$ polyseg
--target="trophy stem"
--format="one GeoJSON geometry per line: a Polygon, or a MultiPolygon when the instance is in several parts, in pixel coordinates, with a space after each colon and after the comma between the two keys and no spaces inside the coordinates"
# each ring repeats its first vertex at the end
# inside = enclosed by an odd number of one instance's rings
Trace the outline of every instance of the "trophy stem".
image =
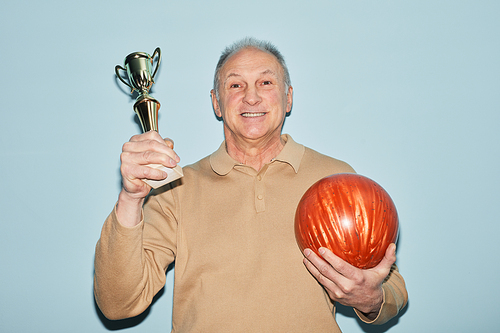
{"type": "Polygon", "coordinates": [[[160,107],[160,103],[155,99],[148,95],[140,96],[134,105],[134,110],[139,118],[144,133],[153,130],[158,132],[158,111],[160,107]]]}

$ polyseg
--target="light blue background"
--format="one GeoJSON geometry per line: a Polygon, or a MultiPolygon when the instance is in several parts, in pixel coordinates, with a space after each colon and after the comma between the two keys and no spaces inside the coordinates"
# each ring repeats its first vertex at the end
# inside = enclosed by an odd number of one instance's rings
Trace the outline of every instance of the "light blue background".
{"type": "Polygon", "coordinates": [[[133,101],[125,87],[115,79],[114,68],[127,54],[137,51],[151,52],[160,45],[164,58],[152,93],[161,103],[159,132],[174,139],[183,166],[214,152],[223,138],[221,125],[213,115],[209,97],[215,65],[222,49],[228,44],[247,35],[275,42],[287,59],[294,88],[294,106],[284,128],[295,140],[326,154],[348,161],[358,172],[379,181],[393,197],[400,215],[401,231],[398,247],[398,264],[407,284],[411,302],[401,317],[380,328],[360,324],[349,309],[341,309],[337,319],[344,332],[494,332],[498,330],[499,268],[499,213],[500,38],[499,1],[279,1],[3,1],[0,13],[0,78],[1,106],[0,133],[0,220],[0,332],[105,332],[123,326],[127,332],[170,332],[173,272],[169,272],[165,291],[148,313],[135,320],[113,323],[101,318],[93,303],[92,284],[94,249],[103,221],[112,208],[120,188],[119,161],[121,145],[140,130],[132,110],[133,101]]]}

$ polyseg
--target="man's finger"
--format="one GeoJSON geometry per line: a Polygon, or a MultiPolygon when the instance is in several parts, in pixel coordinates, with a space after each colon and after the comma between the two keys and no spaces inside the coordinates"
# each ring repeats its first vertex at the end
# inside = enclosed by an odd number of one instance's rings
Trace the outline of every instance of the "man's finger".
{"type": "Polygon", "coordinates": [[[318,251],[325,261],[327,261],[337,272],[343,276],[350,278],[354,273],[354,267],[344,260],[334,254],[329,248],[321,247],[318,251]]]}
{"type": "Polygon", "coordinates": [[[172,139],[168,138],[164,138],[164,142],[166,143],[169,148],[173,149],[174,147],[174,143],[172,139]]]}

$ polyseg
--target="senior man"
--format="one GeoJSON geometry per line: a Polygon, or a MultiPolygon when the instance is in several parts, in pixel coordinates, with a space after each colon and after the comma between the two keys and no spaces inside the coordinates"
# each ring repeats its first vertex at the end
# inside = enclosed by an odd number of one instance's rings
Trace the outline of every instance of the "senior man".
{"type": "Polygon", "coordinates": [[[96,248],[95,265],[95,294],[97,303],[106,317],[116,319],[138,315],[149,306],[154,296],[165,284],[165,271],[171,263],[175,262],[172,332],[341,332],[335,320],[335,302],[353,307],[360,318],[367,323],[380,324],[395,316],[407,303],[407,294],[404,282],[395,265],[395,244],[390,245],[381,263],[373,269],[363,270],[353,267],[326,249],[321,249],[321,257],[307,249],[301,254],[294,237],[294,214],[301,196],[316,181],[330,174],[354,171],[348,164],[321,154],[294,142],[291,136],[281,133],[285,118],[292,108],[293,90],[286,65],[280,52],[270,43],[247,38],[226,48],[217,64],[211,97],[215,114],[222,120],[225,140],[216,152],[194,164],[183,168],[184,178],[154,191],[140,179],[163,179],[167,174],[146,165],[154,163],[173,167],[180,161],[169,139],[163,139],[154,131],[132,137],[123,147],[121,169],[123,184],[116,206],[105,222],[96,248]]]}

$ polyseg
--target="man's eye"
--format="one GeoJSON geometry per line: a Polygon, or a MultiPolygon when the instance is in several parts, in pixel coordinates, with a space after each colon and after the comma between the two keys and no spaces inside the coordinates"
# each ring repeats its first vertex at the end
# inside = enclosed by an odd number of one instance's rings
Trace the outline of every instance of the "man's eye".
{"type": "Polygon", "coordinates": [[[263,81],[263,85],[269,85],[273,83],[270,81],[263,81]]]}
{"type": "Polygon", "coordinates": [[[240,84],[232,84],[231,83],[230,88],[239,88],[240,86],[240,84]]]}

